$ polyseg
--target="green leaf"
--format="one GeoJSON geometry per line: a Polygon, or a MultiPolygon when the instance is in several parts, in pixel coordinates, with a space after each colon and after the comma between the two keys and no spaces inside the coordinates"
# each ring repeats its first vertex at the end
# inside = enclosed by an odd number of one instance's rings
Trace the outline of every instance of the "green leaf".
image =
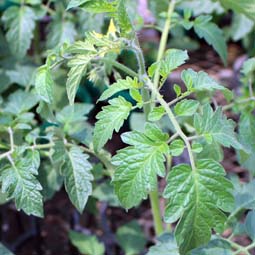
{"type": "Polygon", "coordinates": [[[161,106],[157,107],[154,107],[151,112],[150,112],[148,116],[148,120],[153,122],[156,121],[160,120],[165,114],[165,109],[161,106]]]}
{"type": "Polygon", "coordinates": [[[171,143],[169,147],[171,155],[174,156],[178,156],[182,154],[184,150],[185,146],[183,140],[179,139],[174,140],[172,143],[171,143]]]}
{"type": "Polygon", "coordinates": [[[120,246],[124,251],[126,255],[130,255],[139,254],[144,250],[146,242],[146,239],[139,224],[135,221],[132,221],[122,226],[117,229],[116,238],[120,246]]]}
{"type": "Polygon", "coordinates": [[[82,78],[85,74],[87,69],[87,65],[89,64],[90,58],[86,56],[81,55],[79,60],[79,56],[77,56],[77,59],[74,59],[68,62],[68,64],[71,68],[69,72],[68,73],[68,77],[66,85],[68,98],[71,105],[74,103],[75,97],[80,84],[82,78]]]}
{"type": "Polygon", "coordinates": [[[114,131],[119,132],[119,131],[123,124],[126,119],[127,119],[132,108],[132,104],[127,101],[122,97],[118,97],[113,99],[109,101],[110,105],[103,107],[102,110],[96,117],[98,120],[95,125],[93,141],[94,147],[96,151],[100,150],[105,145],[108,140],[112,138],[112,135],[114,131]]]}
{"type": "Polygon", "coordinates": [[[176,84],[175,83],[173,88],[175,92],[177,97],[178,97],[182,94],[181,87],[178,85],[176,84]]]}
{"type": "Polygon", "coordinates": [[[206,16],[202,15],[198,17],[197,17],[194,22],[194,29],[196,33],[200,38],[204,38],[208,44],[213,46],[213,47],[219,55],[226,66],[227,62],[227,47],[226,42],[221,29],[215,24],[211,22],[210,23],[211,17],[212,16],[206,16]]]}
{"type": "Polygon", "coordinates": [[[211,241],[206,245],[201,247],[193,250],[188,254],[190,255],[217,255],[233,255],[231,248],[231,246],[225,241],[219,239],[215,239],[211,241]]]}
{"type": "Polygon", "coordinates": [[[179,250],[179,249],[173,236],[173,235],[166,233],[165,233],[158,238],[158,240],[157,244],[149,248],[149,252],[145,254],[147,255],[180,255],[179,250]]]}
{"type": "Polygon", "coordinates": [[[1,242],[0,245],[0,254],[3,255],[15,255],[10,251],[9,251],[1,242]]]}
{"type": "Polygon", "coordinates": [[[191,69],[186,70],[182,71],[181,77],[186,86],[188,90],[203,91],[226,90],[224,86],[220,85],[206,73],[202,71],[196,72],[191,69]]]}
{"type": "Polygon", "coordinates": [[[36,16],[32,8],[27,6],[23,5],[19,7],[14,6],[7,9],[3,15],[2,19],[5,25],[8,30],[6,36],[6,38],[10,46],[12,52],[16,57],[20,59],[25,56],[27,51],[30,47],[31,41],[33,37],[33,32],[35,25],[36,16]]]}
{"type": "Polygon", "coordinates": [[[243,149],[243,147],[238,141],[236,137],[236,135],[234,131],[235,126],[235,122],[232,120],[227,119],[227,118],[223,113],[221,109],[222,108],[217,108],[217,109],[214,113],[213,110],[209,104],[206,104],[202,109],[202,114],[195,114],[194,119],[194,126],[198,135],[205,136],[203,137],[210,136],[212,139],[212,141],[215,141],[221,144],[226,147],[230,147],[231,146],[237,149],[243,149]]]}
{"type": "Polygon", "coordinates": [[[81,149],[77,146],[72,146],[70,150],[66,152],[67,154],[65,163],[62,168],[62,173],[65,178],[64,183],[65,181],[65,187],[70,199],[79,212],[82,213],[84,209],[87,202],[88,198],[92,193],[92,186],[91,182],[93,179],[91,172],[92,167],[88,160],[89,156],[83,153],[81,149]]]}
{"type": "Polygon", "coordinates": [[[41,217],[43,217],[43,206],[42,195],[39,193],[42,188],[35,176],[38,174],[38,168],[40,163],[40,159],[39,152],[35,151],[27,153],[27,155],[20,158],[11,166],[5,168],[1,170],[0,181],[2,184],[2,193],[8,193],[8,198],[15,200],[15,203],[18,210],[22,209],[26,214],[41,217]]]}
{"type": "Polygon", "coordinates": [[[253,142],[255,138],[255,117],[251,114],[243,114],[239,122],[238,127],[239,125],[238,133],[238,137],[240,141],[240,142],[249,152],[248,154],[241,151],[238,151],[238,160],[242,166],[248,170],[254,175],[255,173],[254,164],[255,166],[255,143],[253,142]]]}
{"type": "Polygon", "coordinates": [[[201,144],[197,142],[193,142],[192,145],[192,151],[195,153],[201,153],[203,151],[203,147],[202,144],[201,144]]]}
{"type": "Polygon", "coordinates": [[[193,171],[189,165],[183,164],[176,166],[171,170],[167,179],[167,185],[164,191],[164,197],[169,199],[165,212],[165,220],[168,224],[174,222],[180,218],[180,220],[176,228],[175,233],[176,238],[181,254],[185,254],[189,251],[210,241],[212,227],[217,232],[222,232],[224,229],[224,224],[226,219],[225,215],[222,211],[228,212],[232,210],[234,202],[233,196],[230,192],[233,187],[231,183],[225,178],[225,172],[222,166],[214,160],[200,160],[196,162],[196,169],[193,171]]]}
{"type": "Polygon", "coordinates": [[[245,228],[246,232],[253,242],[255,239],[255,211],[250,211],[247,216],[245,222],[245,228]]]}
{"type": "Polygon", "coordinates": [[[159,62],[157,62],[153,64],[150,66],[148,71],[150,76],[152,77],[157,69],[159,68],[160,75],[164,78],[167,78],[170,73],[174,70],[181,65],[185,63],[185,61],[189,58],[187,52],[187,51],[180,50],[176,49],[170,49],[168,50],[167,50],[163,59],[159,62]]]}
{"type": "Polygon", "coordinates": [[[51,22],[48,28],[47,43],[47,48],[49,48],[49,49],[57,47],[59,45],[61,45],[66,42],[69,43],[73,43],[77,34],[74,23],[68,20],[63,20],[63,18],[61,17],[56,18],[58,19],[53,20],[53,22],[51,22]]]}
{"type": "Polygon", "coordinates": [[[102,95],[100,96],[99,101],[102,101],[107,99],[111,97],[115,94],[121,91],[131,89],[139,89],[141,86],[141,84],[139,83],[137,78],[132,79],[129,77],[125,78],[127,79],[120,79],[115,83],[112,84],[108,89],[104,91],[102,95]]]}
{"type": "Polygon", "coordinates": [[[18,90],[16,91],[8,97],[8,101],[5,107],[4,108],[4,112],[10,113],[14,115],[18,115],[29,110],[35,106],[38,102],[39,101],[37,96],[31,93],[22,91],[20,90],[18,90]]]}
{"type": "Polygon", "coordinates": [[[91,1],[87,1],[81,5],[80,4],[80,8],[81,8],[86,11],[92,13],[106,13],[110,12],[115,13],[117,9],[116,8],[115,2],[109,2],[106,0],[89,0],[91,1]]]}
{"type": "Polygon", "coordinates": [[[133,30],[133,27],[127,12],[125,4],[126,0],[118,0],[117,11],[117,18],[118,24],[120,28],[121,32],[121,34],[123,37],[127,37],[133,30]]]}
{"type": "Polygon", "coordinates": [[[66,52],[72,54],[86,54],[90,52],[95,53],[97,52],[94,46],[91,42],[87,41],[76,41],[66,49],[66,52]]]}
{"type": "Polygon", "coordinates": [[[79,233],[74,231],[70,231],[69,233],[69,237],[71,241],[71,242],[79,251],[81,253],[85,255],[104,255],[105,253],[105,249],[104,244],[98,241],[97,237],[92,235],[87,235],[79,233]]]}
{"type": "Polygon", "coordinates": [[[83,4],[92,0],[70,0],[68,5],[67,10],[68,10],[72,8],[78,7],[83,4]]]}
{"type": "Polygon", "coordinates": [[[251,58],[245,61],[242,68],[241,73],[247,76],[250,75],[255,72],[255,57],[254,57],[252,58],[251,58]]]}
{"type": "Polygon", "coordinates": [[[131,145],[119,151],[112,159],[112,163],[117,166],[113,180],[115,191],[122,205],[128,209],[139,204],[141,200],[146,198],[149,192],[157,189],[157,175],[162,177],[165,175],[165,171],[164,160],[165,162],[164,153],[168,153],[167,139],[168,141],[168,135],[164,133],[155,125],[151,124],[147,124],[145,128],[145,132],[143,133],[136,131],[129,132],[122,134],[121,139],[127,144],[131,145]]]}
{"type": "Polygon", "coordinates": [[[53,103],[53,89],[54,83],[49,67],[46,65],[42,66],[37,70],[37,72],[35,82],[35,86],[37,93],[43,101],[50,104],[53,103]]]}
{"type": "Polygon", "coordinates": [[[221,3],[226,9],[230,9],[238,13],[240,13],[244,14],[249,18],[254,21],[255,21],[255,1],[253,0],[244,0],[240,1],[234,0],[219,0],[221,3]]]}
{"type": "Polygon", "coordinates": [[[199,106],[199,102],[195,100],[189,99],[185,99],[179,102],[175,105],[174,110],[177,116],[191,116],[195,114],[199,106]]]}

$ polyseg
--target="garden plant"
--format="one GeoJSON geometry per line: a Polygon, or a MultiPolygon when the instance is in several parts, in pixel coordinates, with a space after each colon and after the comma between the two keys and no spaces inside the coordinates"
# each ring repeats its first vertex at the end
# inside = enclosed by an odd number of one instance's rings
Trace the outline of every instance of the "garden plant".
{"type": "MultiPolygon", "coordinates": [[[[86,204],[92,197],[99,203],[105,200],[108,205],[122,208],[127,216],[131,209],[139,207],[144,200],[149,200],[154,228],[153,238],[144,235],[142,225],[132,221],[116,229],[116,244],[120,247],[117,254],[138,255],[231,255],[254,254],[255,242],[255,142],[255,97],[254,93],[255,79],[255,0],[188,1],[176,0],[149,0],[148,6],[154,19],[152,23],[145,23],[137,11],[138,1],[112,0],[73,0],[67,1],[14,0],[3,1],[0,31],[0,151],[0,204],[14,204],[17,210],[22,210],[25,214],[44,218],[44,201],[49,200],[64,187],[71,203],[81,215],[87,209],[86,204]],[[185,67],[190,58],[188,49],[198,41],[206,43],[216,52],[223,64],[227,65],[228,40],[239,41],[246,53],[246,59],[237,75],[240,79],[238,92],[229,88],[202,70],[195,70],[185,67]],[[235,153],[238,163],[247,173],[245,181],[241,181],[236,173],[227,174],[223,166],[225,147],[235,153]],[[140,34],[141,29],[157,32],[160,36],[155,60],[141,45],[140,34]],[[117,135],[121,136],[122,148],[111,154],[107,144],[117,135]],[[222,29],[214,14],[231,17],[231,21],[222,29]],[[180,84],[169,84],[170,75],[180,68],[180,84]],[[170,47],[168,43],[178,39],[189,44],[186,48],[170,47]],[[90,97],[87,90],[97,90],[97,98],[90,97]],[[219,94],[225,103],[220,105],[216,99],[219,94]],[[175,158],[185,159],[175,165],[175,158]],[[238,237],[244,238],[246,242],[240,242],[238,237]]],[[[70,241],[82,254],[89,255],[111,254],[96,233],[87,234],[70,229],[69,235],[70,241]]],[[[0,247],[0,254],[12,254],[2,243],[0,247]]]]}

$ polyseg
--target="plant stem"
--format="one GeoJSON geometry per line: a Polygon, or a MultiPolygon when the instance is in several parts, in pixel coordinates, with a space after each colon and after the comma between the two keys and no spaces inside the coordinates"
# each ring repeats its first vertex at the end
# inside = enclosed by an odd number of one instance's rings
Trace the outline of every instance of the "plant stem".
{"type": "MultiPolygon", "coordinates": [[[[157,190],[151,191],[149,194],[152,211],[153,218],[155,231],[156,235],[158,236],[164,232],[163,224],[161,214],[160,208],[159,197],[158,188],[157,190]]],[[[136,36],[135,40],[135,44],[133,48],[133,51],[134,49],[136,55],[139,68],[139,77],[140,81],[144,82],[144,78],[147,77],[147,71],[146,73],[145,63],[142,51],[139,44],[138,38],[136,36]]],[[[144,86],[141,90],[142,96],[144,102],[147,102],[151,100],[149,91],[148,90],[145,86],[146,86],[146,82],[144,86]]],[[[151,103],[149,104],[144,104],[143,106],[144,112],[146,119],[147,122],[148,120],[148,116],[151,110],[151,103]]]]}
{"type": "MultiPolygon", "coordinates": [[[[160,61],[163,57],[166,48],[168,37],[169,32],[171,25],[171,19],[174,9],[176,0],[172,0],[169,4],[167,15],[167,18],[164,27],[160,42],[158,54],[157,58],[157,62],[160,61]]],[[[155,74],[153,82],[155,88],[158,88],[160,78],[159,67],[158,67],[155,72],[155,74]]],[[[156,98],[155,97],[155,95],[152,91],[152,99],[156,98]]]]}
{"type": "Polygon", "coordinates": [[[132,77],[137,77],[139,76],[136,72],[122,64],[116,61],[106,58],[101,60],[107,63],[112,65],[120,70],[121,70],[127,74],[132,77]]]}
{"type": "Polygon", "coordinates": [[[246,103],[251,101],[255,101],[255,97],[253,96],[251,97],[246,98],[239,100],[237,100],[237,101],[224,106],[222,108],[223,111],[226,111],[230,109],[236,104],[241,104],[246,103]]]}

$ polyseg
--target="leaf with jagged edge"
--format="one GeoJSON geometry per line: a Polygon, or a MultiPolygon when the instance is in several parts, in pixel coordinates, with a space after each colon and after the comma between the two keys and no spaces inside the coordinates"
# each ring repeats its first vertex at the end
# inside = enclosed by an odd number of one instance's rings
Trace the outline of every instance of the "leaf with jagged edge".
{"type": "Polygon", "coordinates": [[[125,78],[127,79],[119,79],[117,82],[110,85],[108,89],[104,91],[102,95],[100,96],[99,101],[102,101],[107,99],[111,97],[115,94],[121,91],[126,90],[137,89],[141,88],[142,84],[138,82],[138,79],[136,78],[132,79],[129,77],[125,78]]]}
{"type": "Polygon", "coordinates": [[[19,158],[17,162],[13,162],[13,166],[8,166],[0,171],[0,181],[2,184],[2,192],[8,194],[8,198],[14,199],[16,206],[18,210],[22,209],[26,214],[41,217],[43,217],[43,201],[42,196],[40,192],[42,188],[39,182],[36,177],[40,163],[40,156],[38,151],[29,151],[26,155],[19,158]]]}
{"type": "Polygon", "coordinates": [[[206,16],[202,15],[198,17],[197,17],[194,22],[194,29],[196,33],[200,38],[204,38],[208,44],[213,46],[213,47],[219,55],[226,66],[227,62],[227,47],[226,42],[221,29],[215,24],[211,22],[210,21],[212,17],[210,16],[206,16]]]}
{"type": "Polygon", "coordinates": [[[244,0],[240,1],[234,0],[219,0],[223,6],[227,9],[229,9],[233,10],[238,13],[241,13],[245,15],[252,20],[255,21],[255,1],[253,0],[244,0]]]}
{"type": "Polygon", "coordinates": [[[87,1],[79,6],[79,7],[88,12],[93,13],[115,13],[117,10],[116,6],[116,2],[115,1],[111,2],[106,0],[89,0],[91,1],[87,1]]]}
{"type": "Polygon", "coordinates": [[[49,67],[46,65],[44,65],[37,69],[37,71],[35,81],[35,86],[37,94],[40,96],[41,100],[45,101],[45,102],[50,104],[53,103],[53,93],[54,81],[51,74],[49,67]]]}
{"type": "Polygon", "coordinates": [[[70,0],[68,6],[67,5],[67,10],[69,10],[69,9],[78,7],[83,4],[92,0],[70,0]]]}
{"type": "Polygon", "coordinates": [[[33,9],[28,6],[23,5],[19,7],[14,6],[7,9],[3,15],[2,19],[5,25],[8,30],[6,36],[8,42],[13,55],[20,59],[24,57],[27,51],[30,47],[31,41],[33,37],[33,31],[35,27],[36,14],[35,14],[33,9]]]}
{"type": "Polygon", "coordinates": [[[84,209],[87,202],[88,198],[92,193],[92,185],[91,181],[93,180],[93,176],[90,171],[91,171],[92,167],[88,160],[89,156],[83,153],[81,149],[77,146],[73,146],[66,152],[66,156],[65,163],[62,167],[61,172],[64,177],[65,187],[71,201],[80,213],[82,213],[84,209]]]}
{"type": "Polygon", "coordinates": [[[169,174],[167,181],[167,185],[164,191],[164,197],[169,200],[165,212],[165,221],[168,223],[172,223],[180,219],[175,231],[176,238],[181,254],[185,254],[191,250],[209,242],[211,235],[211,229],[213,229],[217,232],[222,232],[224,229],[224,224],[226,220],[226,215],[222,212],[228,212],[232,210],[234,202],[234,199],[231,193],[233,187],[230,181],[225,178],[225,173],[224,169],[220,164],[213,160],[207,159],[196,161],[196,169],[192,170],[190,166],[186,164],[181,164],[174,167],[169,174]]]}
{"type": "Polygon", "coordinates": [[[127,209],[137,205],[141,202],[141,200],[146,198],[149,192],[157,189],[157,175],[164,177],[165,173],[165,168],[164,163],[165,159],[164,154],[168,152],[167,139],[168,141],[168,135],[164,133],[154,124],[147,124],[145,127],[145,132],[143,133],[136,131],[129,132],[122,134],[121,138],[125,143],[131,145],[119,151],[113,158],[112,162],[116,167],[113,180],[115,191],[122,205],[127,209]]]}
{"type": "Polygon", "coordinates": [[[212,108],[208,103],[202,109],[202,114],[196,113],[194,117],[194,126],[197,134],[205,138],[210,143],[213,141],[215,141],[226,147],[230,147],[231,146],[237,149],[244,149],[242,145],[238,141],[236,135],[234,131],[235,126],[235,122],[232,120],[227,118],[223,113],[221,108],[219,108],[214,112],[212,108]]]}
{"type": "Polygon", "coordinates": [[[189,99],[184,99],[176,104],[174,108],[174,112],[175,112],[177,116],[191,116],[195,114],[199,106],[199,102],[195,100],[189,99]]]}
{"type": "Polygon", "coordinates": [[[122,126],[125,120],[127,119],[132,108],[132,104],[124,99],[124,98],[120,96],[117,98],[115,98],[109,101],[110,105],[106,106],[103,107],[101,112],[98,113],[96,117],[98,120],[95,125],[93,140],[94,148],[97,151],[101,149],[105,145],[108,140],[112,138],[112,135],[114,131],[118,132],[122,126]]]}
{"type": "Polygon", "coordinates": [[[54,48],[59,45],[61,45],[64,43],[73,43],[77,34],[74,23],[68,20],[63,20],[63,18],[61,17],[57,17],[59,18],[54,19],[47,28],[48,29],[47,40],[46,45],[48,49],[54,48]]]}

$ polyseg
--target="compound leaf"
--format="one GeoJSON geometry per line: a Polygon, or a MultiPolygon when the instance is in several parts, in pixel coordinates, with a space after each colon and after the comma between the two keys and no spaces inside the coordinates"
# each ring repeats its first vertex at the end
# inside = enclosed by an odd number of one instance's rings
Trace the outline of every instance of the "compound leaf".
{"type": "Polygon", "coordinates": [[[109,101],[110,105],[103,107],[102,110],[96,117],[98,120],[95,125],[93,140],[93,142],[95,150],[100,150],[112,136],[114,129],[117,133],[118,132],[122,126],[125,120],[127,119],[132,108],[132,104],[127,101],[122,97],[120,96],[109,101]]]}
{"type": "Polygon", "coordinates": [[[174,110],[177,116],[190,116],[194,115],[197,110],[199,106],[199,102],[195,100],[189,99],[185,99],[180,102],[179,102],[175,105],[174,110]]]}
{"type": "Polygon", "coordinates": [[[171,171],[167,179],[167,185],[164,191],[164,197],[170,200],[165,211],[165,221],[169,223],[174,222],[180,218],[180,220],[176,228],[175,234],[178,245],[180,248],[180,253],[184,254],[193,249],[209,242],[211,235],[211,229],[213,228],[218,232],[222,232],[224,229],[224,224],[226,219],[225,215],[222,211],[228,212],[233,208],[234,200],[232,194],[230,193],[233,186],[224,176],[225,172],[222,166],[215,161],[207,159],[209,160],[200,160],[196,162],[196,169],[192,171],[190,166],[186,164],[181,164],[174,167],[171,171]]]}
{"type": "Polygon", "coordinates": [[[91,181],[93,180],[93,176],[90,172],[92,168],[91,164],[87,160],[89,156],[83,153],[81,149],[77,146],[72,146],[70,150],[66,152],[66,160],[64,165],[62,168],[62,173],[64,176],[65,187],[70,199],[79,212],[81,213],[84,209],[88,199],[92,192],[92,186],[91,181]]]}
{"type": "Polygon", "coordinates": [[[219,55],[226,66],[227,62],[227,47],[226,42],[221,29],[215,24],[211,22],[210,23],[211,17],[209,16],[202,16],[204,15],[197,17],[194,22],[194,29],[197,34],[200,38],[204,38],[208,44],[213,46],[213,47],[219,55]]]}
{"type": "Polygon", "coordinates": [[[8,8],[3,15],[2,19],[5,23],[6,27],[8,30],[6,36],[8,42],[13,55],[20,59],[24,57],[27,51],[30,47],[31,41],[33,37],[33,31],[35,27],[36,14],[34,13],[33,9],[24,5],[19,7],[15,6],[8,8]]]}
{"type": "Polygon", "coordinates": [[[165,162],[164,153],[168,153],[167,139],[168,141],[168,135],[164,133],[155,125],[151,124],[147,124],[145,128],[145,132],[143,133],[135,131],[125,133],[121,136],[123,141],[132,146],[129,146],[119,151],[112,159],[112,163],[117,166],[114,176],[113,182],[116,193],[122,205],[128,209],[139,204],[141,200],[146,198],[149,192],[157,189],[157,175],[162,177],[165,175],[165,171],[164,160],[165,162]]]}

